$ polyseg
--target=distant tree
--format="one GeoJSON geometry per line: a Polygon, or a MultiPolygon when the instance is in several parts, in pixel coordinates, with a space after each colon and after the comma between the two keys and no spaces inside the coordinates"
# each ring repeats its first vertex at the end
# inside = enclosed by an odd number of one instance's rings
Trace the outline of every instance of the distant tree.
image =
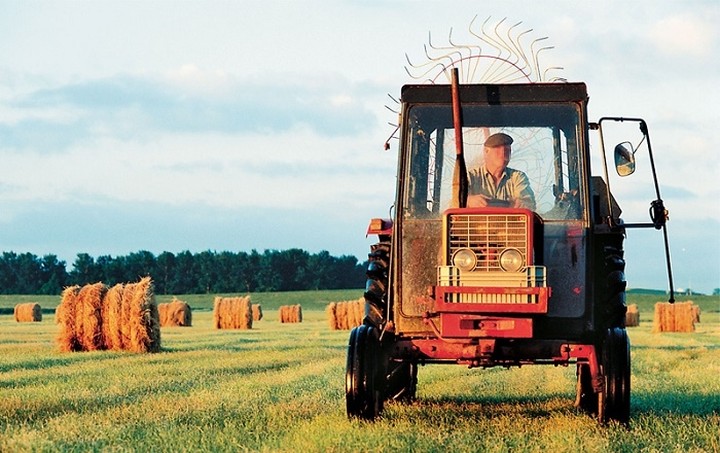
{"type": "Polygon", "coordinates": [[[69,274],[69,280],[71,284],[78,285],[84,285],[88,283],[96,282],[102,280],[102,269],[96,264],[95,259],[86,253],[78,253],[73,264],[73,268],[69,274]]]}
{"type": "Polygon", "coordinates": [[[715,296],[716,296],[720,295],[720,288],[716,288],[714,289],[712,294],[715,296]]]}
{"type": "Polygon", "coordinates": [[[66,265],[65,261],[59,261],[56,255],[49,254],[44,256],[40,262],[40,284],[39,293],[47,295],[59,295],[69,279],[66,269],[66,265]]]}
{"type": "Polygon", "coordinates": [[[150,252],[143,250],[123,256],[102,255],[95,258],[86,253],[78,253],[69,274],[66,269],[66,262],[58,260],[56,255],[45,255],[41,259],[30,253],[3,252],[0,258],[0,294],[59,294],[66,285],[84,285],[101,281],[109,286],[119,283],[133,282],[148,275],[154,279],[156,294],[223,293],[359,288],[364,285],[366,263],[359,264],[354,256],[333,257],[326,250],[312,255],[303,249],[294,248],[282,251],[266,249],[262,254],[253,249],[250,253],[225,251],[220,253],[207,250],[194,255],[187,250],[176,254],[165,252],[156,257],[150,252]]]}

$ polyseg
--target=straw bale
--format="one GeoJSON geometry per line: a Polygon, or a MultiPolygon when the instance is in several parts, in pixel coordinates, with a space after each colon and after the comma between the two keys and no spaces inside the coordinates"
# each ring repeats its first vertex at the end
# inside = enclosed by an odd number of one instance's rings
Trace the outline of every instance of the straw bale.
{"type": "Polygon", "coordinates": [[[331,302],[326,308],[326,315],[329,325],[332,330],[348,330],[360,325],[363,323],[365,304],[364,298],[349,301],[331,302]]]}
{"type": "Polygon", "coordinates": [[[258,321],[262,319],[263,315],[262,308],[260,304],[251,304],[253,321],[258,321]]]}
{"type": "Polygon", "coordinates": [[[129,342],[124,348],[134,352],[158,352],[160,348],[160,328],[159,315],[155,298],[153,284],[150,277],[144,277],[137,283],[128,286],[124,293],[123,304],[128,304],[130,308],[123,307],[123,315],[129,315],[122,320],[129,325],[129,342]],[[128,287],[132,287],[131,292],[128,287]]]}
{"type": "Polygon", "coordinates": [[[692,332],[695,330],[693,302],[677,302],[673,304],[665,302],[656,302],[655,309],[652,333],[667,332],[692,332]]]}
{"type": "Polygon", "coordinates": [[[362,324],[364,316],[365,306],[365,302],[364,298],[360,298],[360,299],[350,302],[351,307],[353,308],[353,312],[354,316],[351,325],[348,327],[351,329],[362,324]]]}
{"type": "Polygon", "coordinates": [[[107,291],[102,309],[103,317],[103,335],[106,349],[120,350],[124,349],[126,344],[122,334],[123,324],[123,296],[125,289],[125,285],[121,284],[116,284],[107,291]]]}
{"type": "Polygon", "coordinates": [[[88,351],[105,349],[104,344],[102,328],[102,308],[103,300],[107,291],[107,287],[102,283],[96,283],[83,286],[80,290],[78,296],[78,305],[76,309],[76,326],[78,337],[83,350],[88,351]]]}
{"type": "Polygon", "coordinates": [[[640,321],[639,310],[637,304],[631,304],[627,307],[626,318],[625,323],[626,327],[632,327],[639,326],[640,321]]]}
{"type": "Polygon", "coordinates": [[[186,302],[173,298],[172,302],[158,304],[158,308],[160,324],[161,327],[170,326],[192,326],[192,315],[190,307],[186,302]]]}
{"type": "Polygon", "coordinates": [[[61,296],[61,301],[56,310],[56,322],[59,326],[59,332],[56,340],[61,351],[66,352],[83,350],[77,335],[76,328],[76,311],[78,295],[81,287],[76,285],[64,289],[61,296]]]}
{"type": "Polygon", "coordinates": [[[253,319],[252,306],[249,295],[242,297],[216,297],[214,301],[214,324],[216,329],[252,329],[252,323],[253,319]]]}
{"type": "Polygon", "coordinates": [[[281,306],[279,312],[279,319],[281,323],[302,323],[302,309],[300,303],[295,305],[291,305],[281,306]]]}
{"type": "Polygon", "coordinates": [[[697,305],[692,305],[692,310],[694,323],[700,323],[700,316],[701,310],[699,306],[697,305]]]}
{"type": "Polygon", "coordinates": [[[326,307],[326,318],[328,322],[329,326],[331,330],[339,330],[338,327],[336,316],[337,307],[337,303],[331,301],[326,307]]]}
{"type": "Polygon", "coordinates": [[[42,312],[41,308],[39,304],[34,302],[18,304],[14,307],[14,317],[16,322],[42,322],[42,312]]]}

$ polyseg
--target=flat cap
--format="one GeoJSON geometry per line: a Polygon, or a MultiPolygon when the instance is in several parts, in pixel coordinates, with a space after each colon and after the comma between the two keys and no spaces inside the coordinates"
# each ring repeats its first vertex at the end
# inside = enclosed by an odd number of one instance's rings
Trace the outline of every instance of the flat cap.
{"type": "Polygon", "coordinates": [[[490,147],[496,147],[505,145],[509,145],[513,143],[513,138],[505,133],[497,133],[488,137],[483,146],[490,147]]]}

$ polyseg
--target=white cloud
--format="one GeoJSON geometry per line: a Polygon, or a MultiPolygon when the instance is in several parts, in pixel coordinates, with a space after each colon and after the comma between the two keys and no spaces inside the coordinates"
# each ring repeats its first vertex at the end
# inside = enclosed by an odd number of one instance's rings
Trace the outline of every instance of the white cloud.
{"type": "Polygon", "coordinates": [[[648,37],[651,42],[658,50],[662,54],[674,57],[681,56],[704,57],[711,57],[717,54],[717,49],[714,45],[716,34],[715,27],[702,18],[687,14],[664,17],[650,27],[648,37]]]}

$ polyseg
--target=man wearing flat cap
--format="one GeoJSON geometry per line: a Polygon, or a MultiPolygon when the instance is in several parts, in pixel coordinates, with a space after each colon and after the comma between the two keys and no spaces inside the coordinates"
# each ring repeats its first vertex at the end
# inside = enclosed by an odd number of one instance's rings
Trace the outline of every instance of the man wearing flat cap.
{"type": "Polygon", "coordinates": [[[467,201],[467,207],[505,206],[509,207],[524,208],[535,211],[536,207],[535,198],[528,177],[524,172],[507,167],[511,156],[512,137],[504,133],[496,133],[488,137],[484,144],[484,162],[481,167],[469,172],[469,193],[467,201]]]}

